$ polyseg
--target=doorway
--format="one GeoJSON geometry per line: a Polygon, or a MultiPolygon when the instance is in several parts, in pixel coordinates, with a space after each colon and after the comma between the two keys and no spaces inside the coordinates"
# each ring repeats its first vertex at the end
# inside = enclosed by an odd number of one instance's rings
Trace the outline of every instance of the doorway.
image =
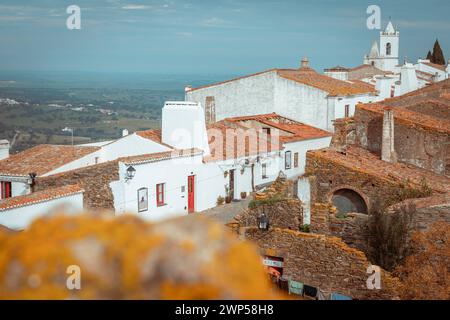
{"type": "Polygon", "coordinates": [[[235,198],[234,192],[235,186],[235,169],[231,170],[230,169],[229,182],[229,190],[231,198],[233,201],[235,198]]]}
{"type": "Polygon", "coordinates": [[[188,213],[192,213],[195,212],[195,175],[191,175],[193,176],[188,176],[188,213]]]}

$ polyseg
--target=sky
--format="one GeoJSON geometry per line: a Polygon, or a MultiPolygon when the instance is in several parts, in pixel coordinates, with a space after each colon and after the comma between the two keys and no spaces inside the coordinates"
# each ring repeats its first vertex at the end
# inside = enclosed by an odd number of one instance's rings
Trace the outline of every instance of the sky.
{"type": "Polygon", "coordinates": [[[402,62],[406,55],[410,62],[425,56],[438,37],[446,58],[450,60],[450,0],[397,0],[393,1],[331,0],[164,0],[0,0],[0,71],[80,71],[103,72],[134,72],[156,74],[244,74],[276,67],[283,68],[298,67],[303,56],[308,56],[312,67],[317,70],[338,65],[353,67],[362,64],[363,55],[369,51],[373,40],[379,39],[379,30],[369,30],[366,25],[368,6],[374,4],[380,7],[383,27],[390,18],[400,31],[400,56],[402,62]],[[81,30],[69,30],[66,26],[67,15],[66,10],[69,5],[78,5],[81,10],[81,30]]]}

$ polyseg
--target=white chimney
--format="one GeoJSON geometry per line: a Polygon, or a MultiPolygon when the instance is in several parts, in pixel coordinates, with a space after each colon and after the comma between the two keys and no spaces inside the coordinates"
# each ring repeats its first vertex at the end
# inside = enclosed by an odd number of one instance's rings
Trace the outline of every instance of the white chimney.
{"type": "Polygon", "coordinates": [[[418,89],[419,87],[418,81],[416,73],[416,70],[413,64],[406,62],[401,68],[401,75],[400,94],[402,95],[418,89]]]}
{"type": "Polygon", "coordinates": [[[391,97],[391,93],[392,87],[395,81],[395,78],[390,77],[386,76],[380,76],[376,77],[376,89],[379,93],[379,96],[380,100],[383,100],[391,97]]]}
{"type": "Polygon", "coordinates": [[[162,110],[162,142],[178,149],[197,148],[203,150],[205,155],[209,155],[210,154],[204,111],[200,103],[184,101],[167,101],[162,110]]]}
{"type": "Polygon", "coordinates": [[[5,159],[9,157],[9,154],[10,144],[8,140],[0,140],[0,160],[1,160],[5,159]]]}
{"type": "Polygon", "coordinates": [[[128,129],[123,129],[122,132],[122,137],[124,137],[128,135],[129,135],[129,133],[128,129]]]}
{"type": "Polygon", "coordinates": [[[302,58],[301,63],[301,68],[309,68],[309,61],[307,57],[303,57],[305,58],[302,58]]]}

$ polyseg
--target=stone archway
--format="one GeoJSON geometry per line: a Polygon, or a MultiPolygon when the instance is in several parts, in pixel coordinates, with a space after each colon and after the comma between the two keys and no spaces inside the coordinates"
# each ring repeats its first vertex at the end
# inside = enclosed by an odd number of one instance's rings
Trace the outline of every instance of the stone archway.
{"type": "Polygon", "coordinates": [[[347,188],[342,188],[334,191],[331,196],[331,201],[333,205],[337,208],[339,214],[343,214],[353,212],[359,213],[368,214],[368,206],[364,198],[357,192],[351,189],[347,188]]]}

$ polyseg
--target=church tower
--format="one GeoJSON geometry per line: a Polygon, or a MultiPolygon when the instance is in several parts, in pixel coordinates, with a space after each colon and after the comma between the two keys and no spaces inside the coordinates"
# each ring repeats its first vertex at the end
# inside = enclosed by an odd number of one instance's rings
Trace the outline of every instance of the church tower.
{"type": "Polygon", "coordinates": [[[380,32],[380,51],[379,49],[380,57],[379,55],[380,61],[379,68],[385,71],[396,71],[397,67],[399,63],[399,31],[395,30],[395,28],[390,20],[385,30],[380,32]]]}

